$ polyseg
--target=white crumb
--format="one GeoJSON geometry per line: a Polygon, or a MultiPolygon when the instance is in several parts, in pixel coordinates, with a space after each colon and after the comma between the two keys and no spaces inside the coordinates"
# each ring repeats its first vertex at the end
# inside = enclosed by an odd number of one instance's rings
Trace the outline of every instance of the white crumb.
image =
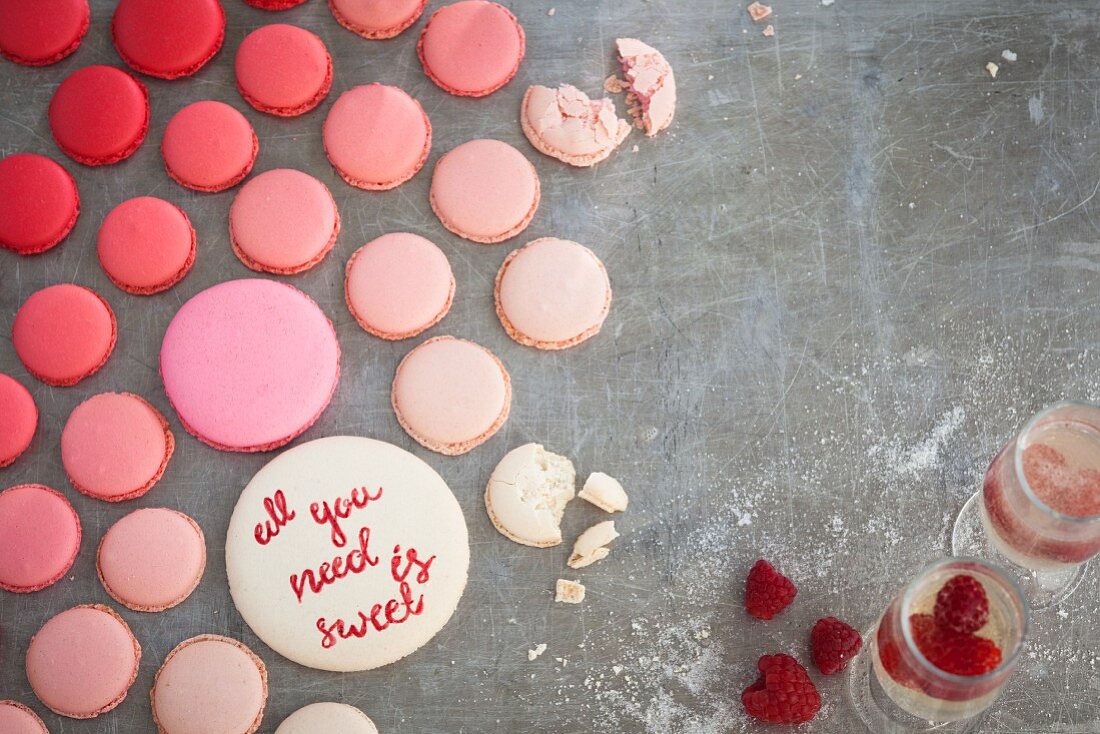
{"type": "Polygon", "coordinates": [[[996,78],[997,74],[999,70],[999,66],[993,62],[988,62],[985,66],[985,68],[988,72],[991,78],[996,78]]]}
{"type": "Polygon", "coordinates": [[[529,661],[534,661],[544,653],[548,646],[546,643],[540,643],[533,649],[528,650],[527,656],[529,661]]]}
{"type": "Polygon", "coordinates": [[[1014,62],[1018,59],[1018,54],[1009,49],[1002,50],[1001,57],[1006,61],[1010,62],[1014,62]]]}
{"type": "Polygon", "coordinates": [[[554,16],[556,12],[556,8],[553,8],[553,7],[548,10],[547,15],[550,16],[554,16]]]}

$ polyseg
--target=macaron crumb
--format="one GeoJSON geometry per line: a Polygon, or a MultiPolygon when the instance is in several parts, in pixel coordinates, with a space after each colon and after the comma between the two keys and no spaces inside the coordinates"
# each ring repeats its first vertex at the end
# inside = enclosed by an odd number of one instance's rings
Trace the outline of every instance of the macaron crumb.
{"type": "Polygon", "coordinates": [[[610,554],[609,544],[620,536],[615,527],[614,521],[608,520],[596,524],[584,531],[576,540],[567,564],[570,568],[577,569],[586,567],[606,558],[610,554]]]}
{"type": "Polygon", "coordinates": [[[557,579],[556,586],[555,602],[573,604],[579,604],[584,601],[586,593],[586,587],[581,583],[565,579],[557,579]]]}
{"type": "Polygon", "coordinates": [[[626,511],[629,501],[628,495],[620,483],[612,477],[602,472],[593,472],[586,480],[582,489],[578,494],[580,498],[608,513],[613,513],[626,511]]]}

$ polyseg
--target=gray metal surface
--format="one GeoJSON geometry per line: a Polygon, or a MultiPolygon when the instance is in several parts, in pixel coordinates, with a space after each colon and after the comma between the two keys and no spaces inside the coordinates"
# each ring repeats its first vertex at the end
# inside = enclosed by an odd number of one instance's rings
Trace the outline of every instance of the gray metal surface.
{"type": "MultiPolygon", "coordinates": [[[[65,159],[51,140],[44,113],[53,88],[68,72],[90,63],[119,64],[107,31],[113,2],[93,0],[93,29],[76,55],[54,67],[33,70],[0,62],[0,155],[29,150],[60,159],[77,177],[84,205],[75,232],[55,251],[26,260],[0,251],[0,368],[30,386],[43,414],[29,455],[0,473],[0,486],[35,480],[64,490],[81,513],[86,538],[68,579],[35,595],[0,594],[0,695],[29,703],[59,732],[151,732],[148,690],[165,652],[187,636],[210,632],[240,637],[268,662],[271,694],[262,732],[305,703],[334,699],[363,707],[386,734],[429,732],[762,732],[740,711],[739,696],[762,653],[791,651],[807,662],[806,637],[815,618],[834,613],[865,629],[915,569],[946,551],[949,525],[997,449],[1032,411],[1063,397],[1100,401],[1100,130],[1100,35],[1096,3],[979,2],[774,0],[776,37],[765,39],[738,2],[707,0],[512,0],[529,38],[527,58],[515,82],[486,100],[450,98],[423,77],[413,49],[420,24],[394,41],[368,42],[336,25],[322,0],[272,15],[226,0],[229,29],[221,55],[193,79],[176,82],[149,81],[153,117],[148,140],[131,160],[109,168],[87,169],[65,159]],[[269,456],[218,453],[187,436],[168,406],[155,368],[163,329],[182,302],[210,284],[253,275],[234,258],[227,240],[227,214],[234,192],[202,196],[176,186],[163,172],[158,147],[166,122],[183,104],[206,98],[225,100],[247,113],[261,140],[257,171],[290,165],[316,175],[334,191],[345,225],[335,249],[317,269],[289,280],[315,298],[335,322],[344,351],[342,379],[331,406],[301,440],[348,432],[389,440],[422,456],[448,480],[464,508],[474,544],[471,582],[454,620],[425,649],[382,671],[343,675],[310,671],[278,657],[247,629],[229,601],[222,542],[236,494],[269,456]],[[429,333],[468,336],[496,351],[511,371],[516,393],[511,419],[496,438],[461,459],[432,455],[405,437],[390,412],[389,385],[396,362],[415,342],[383,343],[360,331],[341,300],[343,264],[361,243],[393,229],[420,232],[445,248],[459,286],[451,314],[429,333]],[[94,548],[109,525],[136,506],[173,506],[197,518],[207,533],[210,561],[200,589],[181,606],[161,614],[123,613],[144,646],[140,677],[119,709],[93,721],[69,721],[47,713],[30,692],[21,661],[30,636],[53,614],[80,602],[111,602],[95,578],[94,548]],[[613,67],[614,37],[641,37],[666,53],[677,72],[681,100],[673,129],[652,142],[637,133],[595,170],[574,170],[531,150],[516,123],[519,101],[527,84],[570,82],[594,94],[613,67]],[[611,558],[579,573],[564,568],[568,547],[540,551],[511,544],[493,530],[481,506],[482,483],[508,447],[534,440],[575,459],[580,475],[599,469],[621,478],[633,497],[611,558]],[[586,242],[604,259],[614,284],[615,300],[603,334],[575,350],[543,354],[510,342],[492,312],[492,277],[509,249],[546,234],[586,242]],[[74,493],[60,466],[59,432],[80,400],[107,389],[139,392],[169,416],[179,445],[162,483],[139,501],[110,506],[74,493]],[[431,167],[442,152],[473,137],[497,137],[524,149],[540,171],[544,199],[531,227],[513,243],[480,247],[443,231],[426,202],[431,167]],[[326,110],[340,91],[372,80],[400,85],[423,102],[436,133],[428,168],[388,194],[353,190],[332,173],[319,134],[326,110]],[[42,286],[72,280],[105,294],[119,315],[119,345],[104,370],[72,389],[50,389],[29,378],[9,344],[17,305],[42,286]],[[95,233],[106,211],[125,199],[146,193],[167,198],[187,210],[200,236],[196,268],[180,285],[155,298],[128,297],[109,284],[94,256],[95,233]],[[334,92],[320,108],[298,119],[278,120],[252,111],[236,95],[231,57],[246,32],[271,21],[301,24],[323,37],[336,61],[334,92]],[[770,624],[747,619],[740,605],[744,572],[762,554],[793,576],[801,591],[793,607],[770,624]],[[583,579],[590,595],[580,608],[551,602],[558,576],[583,579]],[[541,659],[526,659],[537,642],[549,644],[541,659]],[[1002,65],[995,81],[982,68],[992,59],[1002,65]],[[998,59],[1006,47],[1020,56],[1014,64],[998,59]]],[[[1094,568],[1084,587],[1063,607],[1038,617],[1019,674],[977,730],[995,732],[1100,732],[1100,572],[1094,568]]],[[[855,732],[842,678],[816,677],[826,706],[807,732],[855,732]]],[[[601,515],[579,502],[566,513],[567,539],[601,515]]]]}

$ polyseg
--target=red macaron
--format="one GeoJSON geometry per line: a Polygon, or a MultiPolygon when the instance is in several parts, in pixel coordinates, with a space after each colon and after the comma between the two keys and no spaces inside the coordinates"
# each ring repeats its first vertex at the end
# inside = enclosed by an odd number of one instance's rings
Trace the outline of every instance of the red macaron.
{"type": "Polygon", "coordinates": [[[238,49],[235,61],[237,88],[243,98],[256,109],[273,115],[287,117],[300,115],[316,107],[329,93],[333,77],[333,64],[324,42],[310,31],[288,24],[270,24],[251,32],[242,42],[238,49]]]}
{"type": "Polygon", "coordinates": [[[94,65],[74,71],[55,90],[48,109],[49,124],[55,141],[64,153],[77,162],[91,166],[115,164],[131,155],[140,147],[147,133],[150,113],[147,90],[141,82],[126,72],[112,66],[94,65]]]}
{"type": "Polygon", "coordinates": [[[124,62],[134,70],[147,75],[170,80],[193,75],[217,54],[223,44],[226,22],[226,17],[219,0],[120,0],[112,19],[111,33],[116,49],[124,62]]]}
{"type": "Polygon", "coordinates": [[[207,100],[188,105],[175,114],[166,127],[161,147],[166,169],[170,177],[182,186],[202,192],[219,192],[236,185],[250,173],[258,153],[258,140],[250,123],[238,110],[222,102],[207,100]]]}
{"type": "Polygon", "coordinates": [[[13,62],[29,66],[42,66],[56,63],[76,51],[87,32],[90,21],[90,10],[88,0],[3,0],[0,4],[0,54],[13,62]]]}
{"type": "Polygon", "coordinates": [[[80,200],[75,180],[63,167],[49,158],[32,154],[16,154],[0,160],[0,248],[8,249],[22,255],[30,255],[44,252],[56,246],[72,231],[78,217],[80,200]]]}

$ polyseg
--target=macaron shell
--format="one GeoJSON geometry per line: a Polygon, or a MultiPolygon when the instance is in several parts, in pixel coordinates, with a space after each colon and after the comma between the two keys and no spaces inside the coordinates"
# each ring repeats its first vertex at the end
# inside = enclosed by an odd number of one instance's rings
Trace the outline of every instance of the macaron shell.
{"type": "Polygon", "coordinates": [[[38,410],[30,393],[23,385],[8,375],[0,374],[0,468],[9,466],[26,451],[34,437],[38,421],[38,410]]]}
{"type": "Polygon", "coordinates": [[[328,734],[378,734],[378,730],[369,717],[357,708],[344,704],[333,702],[319,702],[300,708],[284,720],[275,731],[275,734],[317,734],[321,732],[328,734]]]}
{"type": "Polygon", "coordinates": [[[55,63],[75,52],[88,30],[90,21],[90,9],[88,0],[4,0],[0,5],[0,54],[16,63],[31,66],[41,66],[55,63]]]}
{"type": "Polygon", "coordinates": [[[63,152],[77,162],[91,166],[114,164],[131,156],[143,142],[148,129],[150,111],[146,87],[133,76],[115,67],[96,65],[74,71],[56,88],[48,109],[48,118],[53,137],[63,152]]]}
{"type": "Polygon", "coordinates": [[[611,99],[593,100],[572,85],[561,85],[556,89],[535,85],[528,88],[521,105],[521,126],[531,145],[544,154],[578,167],[590,166],[607,158],[629,134],[632,125],[618,117],[611,99]]]}
{"type": "Polygon", "coordinates": [[[59,715],[80,719],[93,718],[114,708],[124,700],[137,675],[141,649],[126,622],[108,607],[100,605],[81,605],[62,612],[49,620],[32,639],[27,650],[26,667],[28,681],[42,703],[59,715]]]}
{"type": "Polygon", "coordinates": [[[81,527],[79,518],[67,499],[57,491],[43,485],[27,484],[13,487],[0,493],[0,589],[22,593],[37,591],[53,584],[69,570],[77,554],[81,538],[81,527]]]}
{"type": "Polygon", "coordinates": [[[48,730],[38,715],[28,707],[16,701],[6,700],[0,702],[0,732],[7,734],[49,734],[48,730]]]}
{"type": "Polygon", "coordinates": [[[472,342],[447,336],[430,339],[409,352],[398,366],[393,383],[391,399],[396,416],[403,429],[417,442],[429,449],[447,455],[464,454],[484,442],[499,430],[508,417],[511,401],[511,385],[509,375],[497,357],[486,349],[472,342]]]}
{"type": "Polygon", "coordinates": [[[25,255],[42,253],[56,246],[72,231],[79,214],[79,193],[74,179],[64,168],[51,159],[33,154],[15,154],[0,160],[0,247],[25,255]]]}
{"type": "Polygon", "coordinates": [[[108,303],[92,290],[72,284],[60,284],[43,289],[30,296],[17,313],[13,324],[12,341],[17,354],[30,373],[47,384],[59,387],[72,385],[99,370],[107,360],[115,345],[117,334],[115,316],[108,303]]]}
{"type": "Polygon", "coordinates": [[[115,207],[104,220],[98,234],[97,247],[98,259],[109,279],[120,289],[135,295],[151,295],[168,289],[183,279],[193,266],[196,254],[196,234],[185,212],[171,203],[158,198],[145,196],[128,200],[115,207]]]}
{"type": "Polygon", "coordinates": [[[266,666],[252,651],[236,640],[215,635],[202,635],[183,642],[170,652],[156,675],[151,695],[153,718],[161,734],[250,734],[258,729],[261,722],[268,694],[266,666]]]}
{"type": "Polygon", "coordinates": [[[244,99],[255,109],[279,116],[296,116],[313,109],[326,97],[331,87],[333,72],[332,60],[323,41],[316,35],[302,28],[285,24],[272,24],[255,30],[244,39],[238,49],[235,61],[235,70],[238,90],[244,99]]]}
{"type": "Polygon", "coordinates": [[[347,264],[345,276],[345,300],[352,314],[363,329],[374,336],[390,340],[405,339],[421,333],[440,321],[450,309],[455,291],[455,280],[447,257],[435,244],[420,236],[408,233],[390,233],[377,238],[356,251],[347,264]]]}
{"type": "Polygon", "coordinates": [[[162,141],[161,150],[169,176],[184,187],[203,192],[218,192],[232,187],[245,178],[251,170],[258,153],[258,140],[249,122],[239,111],[225,103],[207,100],[194,103],[183,108],[168,122],[162,141]]]}
{"type": "Polygon", "coordinates": [[[194,74],[216,54],[222,45],[226,23],[225,15],[219,0],[120,0],[112,18],[111,32],[115,47],[123,61],[133,69],[147,75],[170,80],[194,74]]]}
{"type": "Polygon", "coordinates": [[[479,97],[488,95],[506,85],[516,74],[525,54],[525,33],[513,14],[504,6],[485,0],[465,0],[438,9],[428,20],[418,42],[418,53],[426,75],[439,87],[454,95],[479,97]]]}
{"type": "Polygon", "coordinates": [[[416,22],[426,7],[428,0],[328,0],[329,7],[336,20],[346,28],[368,39],[377,40],[395,37],[416,22]]]}
{"type": "Polygon", "coordinates": [[[202,530],[194,520],[180,512],[165,508],[146,508],[137,510],[119,520],[105,534],[98,549],[96,566],[99,578],[108,594],[118,602],[135,611],[156,612],[176,606],[189,596],[201,581],[206,561],[205,539],[202,530]]]}

